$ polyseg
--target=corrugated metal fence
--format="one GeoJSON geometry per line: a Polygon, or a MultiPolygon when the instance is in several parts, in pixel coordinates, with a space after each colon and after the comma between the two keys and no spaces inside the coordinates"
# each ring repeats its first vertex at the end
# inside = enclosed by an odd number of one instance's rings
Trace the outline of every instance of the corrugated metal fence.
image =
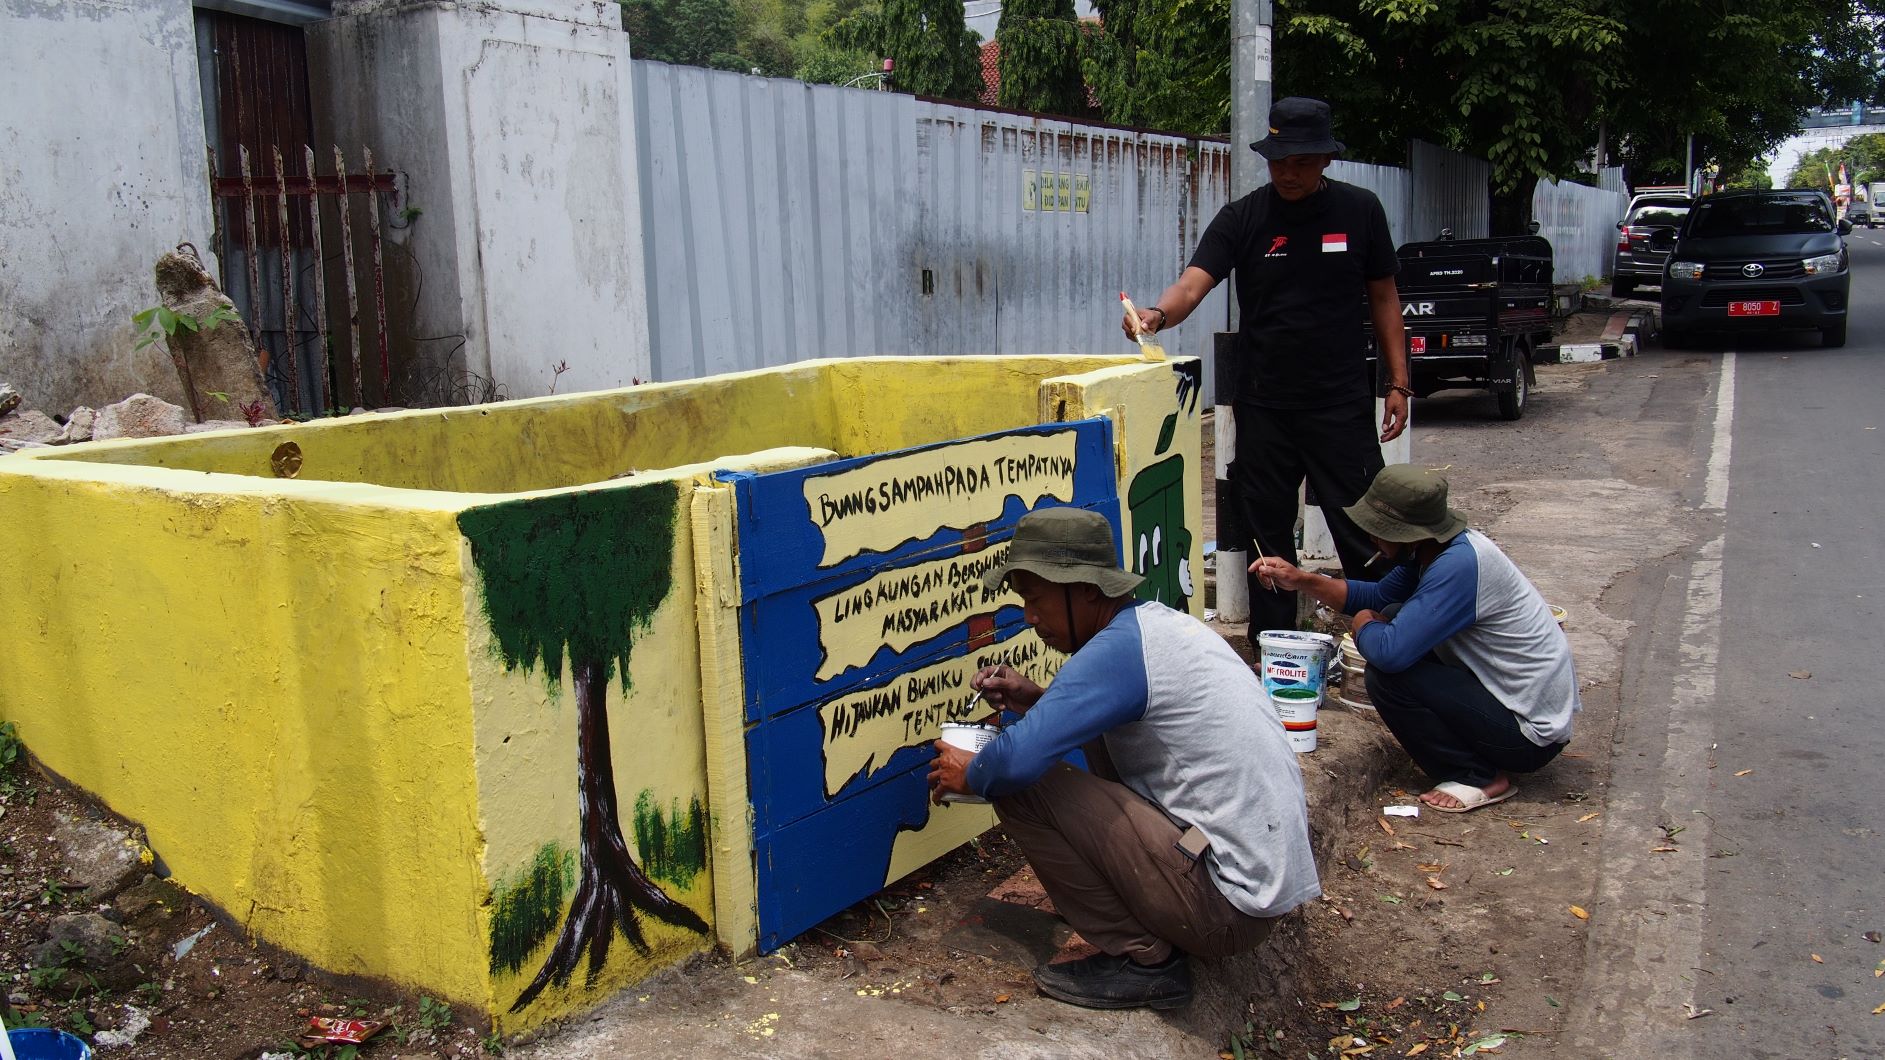
{"type": "MultiPolygon", "coordinates": [[[[898,94],[816,85],[636,60],[633,69],[654,378],[673,380],[825,357],[901,354],[1128,352],[1116,296],[1122,288],[1145,305],[1180,274],[1202,231],[1228,199],[1231,147],[1223,143],[951,105],[898,94]]],[[[1452,229],[1456,238],[1482,237],[1488,229],[1487,163],[1426,144],[1414,144],[1410,169],[1336,162],[1330,176],[1369,188],[1381,198],[1397,244],[1452,229]]],[[[1163,338],[1169,352],[1211,361],[1212,332],[1231,326],[1229,285],[1219,285],[1186,327],[1163,338]]]]}
{"type": "Polygon", "coordinates": [[[1552,244],[1554,252],[1554,279],[1560,283],[1576,283],[1587,277],[1604,277],[1611,273],[1616,237],[1615,223],[1622,218],[1628,198],[1618,190],[1587,186],[1569,181],[1555,183],[1540,181],[1535,188],[1533,199],[1533,217],[1540,225],[1539,233],[1552,244]]]}

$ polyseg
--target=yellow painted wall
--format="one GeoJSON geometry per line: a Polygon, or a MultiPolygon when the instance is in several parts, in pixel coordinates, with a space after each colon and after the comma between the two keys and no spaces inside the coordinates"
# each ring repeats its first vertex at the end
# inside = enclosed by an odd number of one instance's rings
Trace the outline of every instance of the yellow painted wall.
{"type": "MultiPolygon", "coordinates": [[[[717,938],[737,949],[751,937],[752,886],[740,709],[732,507],[708,470],[796,466],[1105,412],[1122,425],[1123,469],[1142,467],[1155,412],[1172,404],[1169,370],[1122,357],[901,359],[813,362],[735,376],[475,407],[364,416],[258,430],[71,447],[0,458],[0,549],[16,571],[11,597],[37,603],[0,612],[0,712],[45,764],[148,828],[151,846],[177,877],[259,935],[333,971],[385,976],[482,1009],[509,1030],[575,1010],[717,938]],[[712,926],[711,936],[645,919],[648,955],[618,938],[593,989],[580,972],[514,1015],[508,1006],[541,964],[553,933],[515,970],[492,971],[493,899],[524,878],[545,846],[576,849],[576,710],[566,667],[560,690],[497,659],[461,514],[482,506],[659,482],[674,486],[672,589],[637,636],[629,688],[610,682],[608,701],[620,822],[632,846],[633,808],[642,791],[664,808],[701,798],[712,814],[709,871],[665,891],[712,926]],[[303,452],[300,478],[275,478],[269,456],[287,440],[303,452]]],[[[898,844],[893,877],[940,853],[939,831],[898,844]]],[[[1176,433],[1196,465],[1196,413],[1176,433]]]]}

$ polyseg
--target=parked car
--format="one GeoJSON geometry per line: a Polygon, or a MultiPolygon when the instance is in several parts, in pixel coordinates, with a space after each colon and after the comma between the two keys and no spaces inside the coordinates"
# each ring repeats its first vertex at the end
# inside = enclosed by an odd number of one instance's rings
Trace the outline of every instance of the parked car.
{"type": "Polygon", "coordinates": [[[1864,201],[1854,201],[1848,204],[1846,212],[1846,219],[1855,227],[1862,225],[1869,227],[1875,227],[1880,223],[1880,219],[1873,209],[1872,205],[1864,201]]]}
{"type": "Polygon", "coordinates": [[[1653,236],[1653,245],[1669,254],[1661,293],[1663,345],[1676,349],[1701,331],[1818,329],[1825,347],[1842,347],[1846,339],[1850,280],[1848,252],[1843,237],[1851,231],[1850,221],[1836,218],[1824,192],[1793,190],[1723,191],[1696,201],[1680,231],[1653,236]]]}
{"type": "Polygon", "coordinates": [[[1672,231],[1682,224],[1690,209],[1691,199],[1686,194],[1659,192],[1637,194],[1631,201],[1622,220],[1617,223],[1618,235],[1615,264],[1612,273],[1612,295],[1619,298],[1631,297],[1638,284],[1660,285],[1667,254],[1650,247],[1651,237],[1658,231],[1672,231]]]}
{"type": "MultiPolygon", "coordinates": [[[[1397,277],[1412,388],[1420,398],[1441,390],[1464,388],[1486,390],[1494,394],[1500,418],[1516,421],[1523,415],[1534,380],[1531,352],[1551,338],[1550,311],[1554,256],[1550,242],[1536,235],[1482,239],[1417,242],[1402,245],[1397,251],[1400,267],[1397,277]]],[[[1375,358],[1370,322],[1370,359],[1375,358]]]]}

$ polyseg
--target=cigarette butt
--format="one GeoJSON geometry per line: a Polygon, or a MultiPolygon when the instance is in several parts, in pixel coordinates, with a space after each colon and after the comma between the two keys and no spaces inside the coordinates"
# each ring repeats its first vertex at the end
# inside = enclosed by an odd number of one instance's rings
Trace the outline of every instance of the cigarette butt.
{"type": "Polygon", "coordinates": [[[1384,554],[1378,550],[1364,563],[1364,567],[1371,566],[1380,560],[1384,554]]]}

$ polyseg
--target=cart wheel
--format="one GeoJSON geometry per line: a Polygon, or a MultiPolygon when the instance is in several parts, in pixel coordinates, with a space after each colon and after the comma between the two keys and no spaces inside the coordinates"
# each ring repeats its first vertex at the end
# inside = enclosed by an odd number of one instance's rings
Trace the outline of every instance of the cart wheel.
{"type": "Polygon", "coordinates": [[[1510,362],[1513,368],[1513,383],[1510,391],[1496,394],[1499,417],[1507,421],[1516,421],[1523,416],[1529,397],[1528,373],[1525,362],[1530,355],[1523,342],[1513,344],[1510,362]]]}

